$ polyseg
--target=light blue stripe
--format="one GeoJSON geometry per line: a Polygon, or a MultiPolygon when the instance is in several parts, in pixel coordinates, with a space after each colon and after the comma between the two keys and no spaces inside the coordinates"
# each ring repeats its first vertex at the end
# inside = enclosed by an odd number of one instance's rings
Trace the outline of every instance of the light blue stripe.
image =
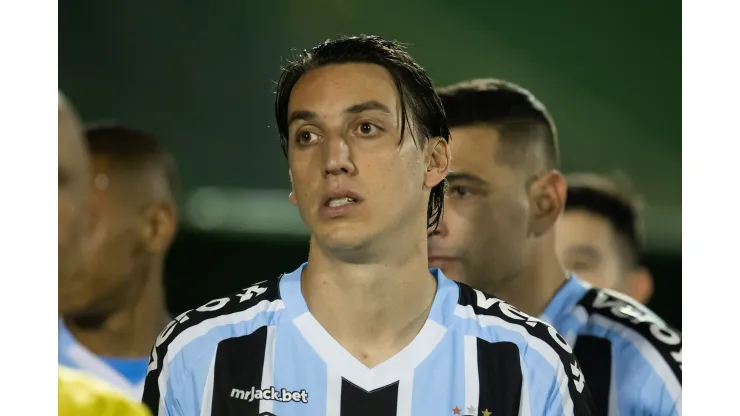
{"type": "Polygon", "coordinates": [[[454,335],[452,331],[448,331],[430,356],[418,366],[415,372],[412,396],[412,411],[414,415],[443,415],[452,414],[452,409],[458,407],[462,409],[465,405],[465,387],[464,338],[458,333],[454,335]],[[437,394],[433,392],[439,392],[444,394],[437,394]]]}
{"type": "Polygon", "coordinates": [[[308,394],[308,404],[274,402],[274,414],[281,415],[303,414],[308,415],[325,415],[327,388],[326,384],[327,376],[327,369],[326,365],[305,340],[293,323],[283,318],[276,334],[275,363],[274,367],[275,373],[275,389],[286,389],[293,392],[306,390],[308,394]]]}

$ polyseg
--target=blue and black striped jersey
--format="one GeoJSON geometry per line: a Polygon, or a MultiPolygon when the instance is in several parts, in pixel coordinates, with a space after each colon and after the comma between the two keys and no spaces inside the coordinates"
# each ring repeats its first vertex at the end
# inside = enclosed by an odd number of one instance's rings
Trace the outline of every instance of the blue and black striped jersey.
{"type": "Polygon", "coordinates": [[[682,334],[669,326],[649,309],[623,294],[609,290],[593,288],[573,275],[551,301],[540,319],[553,325],[572,346],[586,376],[597,410],[596,414],[613,416],[618,415],[647,415],[660,416],[681,415],[682,389],[682,334]]]}
{"type": "Polygon", "coordinates": [[[408,346],[386,361],[369,369],[343,348],[310,313],[301,292],[301,274],[304,266],[280,278],[254,285],[232,296],[217,299],[179,316],[163,330],[154,347],[145,386],[144,401],[155,415],[324,415],[329,416],[400,415],[592,415],[592,401],[583,376],[570,347],[552,327],[493,297],[448,279],[438,270],[431,270],[437,279],[437,291],[428,318],[420,332],[408,346]]]}

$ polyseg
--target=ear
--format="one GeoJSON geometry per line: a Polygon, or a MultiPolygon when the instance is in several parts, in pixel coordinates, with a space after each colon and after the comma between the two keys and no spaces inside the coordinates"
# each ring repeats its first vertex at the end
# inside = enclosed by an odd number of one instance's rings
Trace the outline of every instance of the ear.
{"type": "Polygon", "coordinates": [[[430,189],[437,185],[444,180],[448,173],[452,156],[450,150],[449,143],[441,137],[436,137],[429,140],[425,152],[426,169],[425,176],[425,186],[430,189]]]}
{"type": "Polygon", "coordinates": [[[644,267],[640,267],[629,274],[626,278],[626,282],[625,293],[646,306],[652,296],[654,289],[654,281],[652,275],[648,269],[644,267]]]}
{"type": "Polygon", "coordinates": [[[567,189],[565,177],[558,171],[552,170],[540,176],[529,186],[530,212],[530,233],[536,236],[543,235],[551,229],[564,210],[567,189]]]}
{"type": "Polygon", "coordinates": [[[289,202],[294,205],[297,205],[297,200],[295,196],[295,192],[294,185],[292,177],[292,172],[293,171],[289,170],[289,176],[291,184],[291,190],[288,197],[289,202]]]}
{"type": "Polygon", "coordinates": [[[165,253],[173,240],[176,233],[178,220],[176,207],[174,203],[166,201],[161,201],[151,205],[144,211],[144,223],[142,229],[142,239],[146,250],[151,253],[165,253]]]}

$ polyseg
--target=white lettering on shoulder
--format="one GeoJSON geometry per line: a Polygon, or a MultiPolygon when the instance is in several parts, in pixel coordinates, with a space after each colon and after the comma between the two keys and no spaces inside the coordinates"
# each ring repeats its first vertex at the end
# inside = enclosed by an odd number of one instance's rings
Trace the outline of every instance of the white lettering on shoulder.
{"type": "Polygon", "coordinates": [[[167,340],[174,330],[177,324],[185,322],[189,319],[188,314],[193,310],[189,310],[179,315],[170,322],[165,327],[155,341],[155,344],[152,350],[150,362],[147,369],[147,373],[158,368],[157,359],[158,361],[157,349],[167,340]]]}
{"type": "Polygon", "coordinates": [[[229,298],[221,298],[219,299],[211,300],[211,301],[197,308],[196,311],[201,312],[207,312],[216,311],[224,307],[230,300],[229,298]]]}
{"type": "MultiPolygon", "coordinates": [[[[158,357],[157,352],[157,348],[164,344],[169,338],[174,331],[177,325],[185,322],[190,319],[189,314],[193,312],[211,312],[220,310],[230,302],[231,298],[226,297],[213,300],[193,310],[189,310],[181,314],[165,326],[165,327],[157,338],[151,355],[151,361],[149,364],[147,372],[158,369],[158,365],[157,361],[158,357]]],[[[237,295],[240,303],[253,297],[263,295],[268,289],[259,285],[265,282],[261,282],[243,290],[245,292],[237,295]]]]}
{"type": "Polygon", "coordinates": [[[492,306],[501,301],[501,300],[494,297],[489,298],[488,299],[484,293],[476,289],[475,290],[477,299],[476,297],[478,307],[488,310],[492,306]]]}
{"type": "Polygon", "coordinates": [[[259,296],[266,292],[267,289],[260,286],[257,284],[245,289],[244,288],[244,293],[239,294],[239,301],[240,303],[250,299],[254,296],[259,296]]]}

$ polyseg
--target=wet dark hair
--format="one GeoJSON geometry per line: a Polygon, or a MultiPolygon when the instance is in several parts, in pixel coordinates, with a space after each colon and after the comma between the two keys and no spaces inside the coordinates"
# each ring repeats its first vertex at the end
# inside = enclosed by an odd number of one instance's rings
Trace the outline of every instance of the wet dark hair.
{"type": "MultiPolygon", "coordinates": [[[[348,63],[367,63],[379,65],[388,70],[399,93],[401,108],[401,139],[403,139],[407,124],[416,128],[410,134],[417,145],[424,145],[417,140],[417,135],[424,139],[440,137],[449,142],[450,135],[444,110],[440,99],[434,90],[431,79],[398,42],[387,40],[377,36],[361,35],[326,41],[311,49],[302,51],[296,59],[284,67],[276,87],[275,112],[276,122],[283,152],[287,159],[289,142],[288,135],[288,108],[291,92],[298,80],[309,71],[326,65],[348,63]]],[[[428,206],[428,227],[435,230],[438,225],[443,211],[445,179],[431,190],[428,206]]]]}

